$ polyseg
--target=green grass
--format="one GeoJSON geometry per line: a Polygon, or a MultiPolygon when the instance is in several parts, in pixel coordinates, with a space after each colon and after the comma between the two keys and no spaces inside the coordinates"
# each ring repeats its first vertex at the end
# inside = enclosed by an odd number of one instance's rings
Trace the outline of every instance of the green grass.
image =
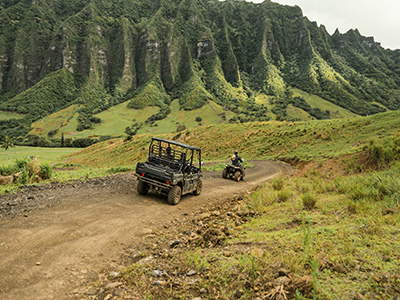
{"type": "Polygon", "coordinates": [[[24,159],[28,157],[34,156],[41,162],[39,163],[44,163],[53,164],[61,161],[63,156],[70,154],[78,150],[79,149],[73,148],[47,148],[35,147],[21,146],[17,146],[6,151],[4,149],[0,149],[0,165],[8,165],[12,164],[17,160],[24,159]]]}
{"type": "MultiPolygon", "coordinates": [[[[32,126],[33,129],[28,134],[35,135],[42,135],[46,136],[51,131],[59,130],[55,137],[61,137],[61,128],[65,127],[71,124],[75,124],[75,130],[77,125],[76,118],[78,114],[77,111],[80,107],[77,105],[72,105],[67,108],[47,116],[40,120],[33,123],[32,126]]],[[[68,133],[67,136],[68,138],[68,133]]]]}
{"type": "Polygon", "coordinates": [[[306,177],[293,177],[285,179],[284,185],[294,193],[292,198],[285,202],[271,201],[271,194],[275,193],[272,186],[267,185],[249,195],[247,201],[249,207],[262,213],[261,217],[254,219],[245,226],[244,232],[239,238],[229,241],[232,245],[239,244],[265,243],[267,255],[263,258],[265,265],[281,265],[297,274],[310,274],[311,270],[307,266],[310,261],[316,261],[320,269],[315,275],[319,283],[319,291],[321,299],[351,298],[351,294],[356,291],[369,299],[377,296],[392,300],[400,280],[396,276],[399,266],[395,260],[385,258],[400,255],[400,235],[393,235],[400,218],[398,211],[400,207],[400,199],[396,188],[385,192],[383,198],[370,198],[369,194],[362,200],[352,200],[352,192],[356,186],[363,186],[370,190],[379,189],[375,186],[376,180],[371,180],[371,176],[380,178],[380,180],[394,183],[393,177],[399,170],[399,164],[395,164],[389,170],[376,173],[344,177],[337,176],[335,181],[317,172],[309,172],[306,177]],[[318,194],[318,201],[315,207],[303,210],[301,201],[318,194]],[[343,274],[332,270],[335,264],[342,264],[347,271],[343,274]],[[388,277],[385,281],[369,280],[373,276],[379,278],[388,277]],[[337,181],[347,187],[346,189],[336,189],[337,181]],[[305,184],[312,193],[303,193],[305,184]],[[319,187],[315,187],[315,180],[321,181],[319,187]],[[352,203],[356,208],[350,209],[352,203]],[[393,197],[397,198],[397,202],[393,201],[393,197]],[[358,278],[354,282],[351,278],[358,278]]]}
{"type": "Polygon", "coordinates": [[[13,119],[20,119],[24,117],[24,115],[12,112],[2,111],[0,111],[0,121],[4,120],[13,119]]]}
{"type": "Polygon", "coordinates": [[[286,111],[288,116],[295,120],[309,120],[314,119],[310,114],[303,110],[299,108],[295,107],[291,104],[289,104],[286,111]]]}
{"type": "MultiPolygon", "coordinates": [[[[237,124],[229,124],[211,125],[188,129],[179,133],[156,135],[162,137],[202,148],[202,156],[205,161],[211,161],[226,160],[234,150],[238,150],[241,156],[247,159],[279,159],[289,161],[301,161],[322,160],[359,152],[374,139],[381,139],[396,135],[400,126],[400,110],[366,117],[360,117],[345,119],[323,120],[315,120],[299,122],[280,122],[274,121],[237,124]]],[[[138,159],[145,159],[150,136],[146,135],[138,135],[128,142],[117,140],[100,143],[79,152],[69,157],[78,163],[93,166],[131,165],[136,163],[138,159]]]]}
{"type": "MultiPolygon", "coordinates": [[[[160,111],[160,107],[146,107],[142,109],[132,109],[127,107],[128,101],[112,107],[105,111],[95,115],[103,121],[99,124],[95,124],[93,130],[76,131],[77,126],[78,106],[74,105],[44,118],[34,123],[30,134],[47,136],[48,133],[53,130],[59,130],[55,136],[59,138],[63,132],[66,138],[81,138],[105,136],[109,136],[118,137],[126,135],[125,128],[132,125],[134,122],[144,122],[152,115],[160,111]]],[[[232,112],[223,110],[221,106],[211,101],[199,109],[189,111],[181,110],[177,99],[171,102],[171,112],[165,119],[155,122],[155,125],[149,125],[145,124],[138,132],[138,134],[160,134],[176,132],[179,126],[184,126],[188,129],[204,125],[223,123],[227,123],[229,119],[236,115],[232,112]],[[195,121],[199,116],[202,121],[195,121]],[[225,113],[225,121],[221,115],[225,113]]]]}
{"type": "Polygon", "coordinates": [[[228,122],[223,120],[220,114],[225,113],[226,117],[226,120],[228,120],[235,115],[233,112],[228,111],[224,111],[222,107],[212,101],[210,101],[201,108],[189,111],[181,110],[179,104],[179,100],[174,100],[171,104],[171,113],[164,119],[156,122],[154,126],[145,126],[138,131],[138,134],[144,134],[148,133],[155,134],[163,134],[176,132],[179,125],[183,125],[186,129],[190,129],[200,126],[198,124],[205,125],[224,123],[228,122]],[[200,117],[202,120],[198,122],[195,117],[200,117]]]}
{"type": "Polygon", "coordinates": [[[329,110],[330,112],[330,116],[332,119],[341,118],[347,118],[356,117],[357,115],[353,113],[348,110],[343,108],[328,101],[318,96],[311,94],[308,93],[296,88],[294,88],[290,90],[292,90],[294,98],[295,97],[303,97],[308,104],[312,107],[321,109],[323,111],[329,110]]]}
{"type": "Polygon", "coordinates": [[[262,104],[268,108],[267,116],[271,118],[271,120],[274,120],[275,118],[275,114],[271,111],[273,107],[270,103],[270,100],[274,100],[277,98],[274,96],[269,96],[264,94],[260,94],[255,97],[256,104],[262,104]]]}

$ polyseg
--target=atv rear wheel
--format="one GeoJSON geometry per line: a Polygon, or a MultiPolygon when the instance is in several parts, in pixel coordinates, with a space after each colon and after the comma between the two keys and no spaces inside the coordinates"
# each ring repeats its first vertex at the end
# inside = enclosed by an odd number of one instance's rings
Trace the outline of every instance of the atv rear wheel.
{"type": "Polygon", "coordinates": [[[222,173],[222,176],[225,180],[228,176],[227,173],[227,169],[225,168],[222,173]]]}
{"type": "Polygon", "coordinates": [[[168,203],[171,205],[175,205],[179,203],[181,198],[181,188],[178,186],[174,186],[169,190],[168,195],[168,203]]]}
{"type": "Polygon", "coordinates": [[[234,175],[234,180],[238,182],[238,180],[239,182],[241,178],[241,174],[240,171],[236,171],[234,175]]]}
{"type": "Polygon", "coordinates": [[[200,180],[199,179],[197,187],[195,191],[192,193],[196,196],[199,196],[201,194],[202,190],[202,181],[200,180]]]}
{"type": "Polygon", "coordinates": [[[138,180],[137,185],[137,192],[141,195],[146,195],[148,193],[149,189],[149,188],[148,184],[140,180],[138,180]]]}

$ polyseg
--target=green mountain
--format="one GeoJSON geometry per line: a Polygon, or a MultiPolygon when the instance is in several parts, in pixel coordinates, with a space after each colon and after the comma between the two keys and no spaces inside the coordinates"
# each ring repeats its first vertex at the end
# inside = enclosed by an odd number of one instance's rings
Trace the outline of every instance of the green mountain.
{"type": "Polygon", "coordinates": [[[364,37],[357,30],[329,35],[324,26],[320,26],[304,17],[299,7],[284,6],[268,1],[258,4],[237,0],[220,1],[216,0],[125,0],[121,1],[103,0],[3,0],[0,4],[0,111],[23,113],[25,118],[0,120],[0,135],[24,136],[32,129],[31,123],[72,106],[76,112],[74,119],[77,131],[91,130],[103,121],[98,115],[114,106],[124,103],[126,110],[159,107],[144,123],[133,122],[131,130],[167,117],[171,111],[170,105],[173,100],[178,100],[180,109],[187,111],[197,110],[209,104],[216,105],[235,116],[228,120],[220,113],[221,122],[243,122],[255,120],[268,120],[271,116],[280,119],[291,119],[288,108],[295,107],[319,119],[332,117],[331,112],[309,104],[307,99],[294,95],[293,90],[315,95],[355,114],[367,115],[400,108],[400,50],[395,51],[384,49],[370,37],[364,37]],[[262,104],[255,97],[261,94],[267,95],[268,103],[262,104]]]}

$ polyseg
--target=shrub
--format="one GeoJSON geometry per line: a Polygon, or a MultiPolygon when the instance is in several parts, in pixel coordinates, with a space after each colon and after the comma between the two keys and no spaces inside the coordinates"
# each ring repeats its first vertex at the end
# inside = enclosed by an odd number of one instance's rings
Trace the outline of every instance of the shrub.
{"type": "Polygon", "coordinates": [[[317,201],[317,196],[314,194],[310,193],[306,193],[301,196],[301,200],[304,208],[308,210],[315,208],[317,201]]]}
{"type": "Polygon", "coordinates": [[[368,156],[367,159],[367,163],[371,166],[379,168],[384,168],[392,162],[400,159],[400,137],[391,137],[385,139],[381,141],[372,140],[366,148],[368,156]]]}
{"type": "Polygon", "coordinates": [[[289,189],[282,189],[276,193],[276,200],[278,203],[283,202],[285,202],[291,198],[292,194],[291,190],[289,189]]]}
{"type": "Polygon", "coordinates": [[[126,167],[120,166],[119,167],[111,168],[108,170],[107,169],[107,173],[113,174],[118,173],[128,172],[134,170],[130,167],[126,167]]]}
{"type": "Polygon", "coordinates": [[[281,176],[275,178],[271,181],[271,185],[274,190],[278,191],[282,190],[282,189],[284,185],[284,178],[281,176]]]}
{"type": "Polygon", "coordinates": [[[41,164],[40,166],[40,170],[38,175],[43,179],[51,179],[53,174],[53,171],[51,166],[47,164],[41,164]]]}

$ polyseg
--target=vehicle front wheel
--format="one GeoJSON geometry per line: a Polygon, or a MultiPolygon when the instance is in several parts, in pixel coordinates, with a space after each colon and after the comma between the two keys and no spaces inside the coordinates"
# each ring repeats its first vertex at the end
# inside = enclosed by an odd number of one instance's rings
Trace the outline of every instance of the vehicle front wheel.
{"type": "Polygon", "coordinates": [[[227,173],[227,169],[225,168],[222,173],[222,176],[225,180],[228,176],[227,173]]]}
{"type": "Polygon", "coordinates": [[[169,190],[168,195],[168,203],[171,205],[175,205],[179,203],[181,198],[181,188],[178,186],[174,186],[169,190]]]}
{"type": "Polygon", "coordinates": [[[236,171],[234,175],[235,182],[236,180],[237,182],[240,181],[241,177],[241,175],[239,171],[236,171]]]}
{"type": "Polygon", "coordinates": [[[197,189],[192,193],[196,196],[199,196],[201,194],[202,190],[202,182],[200,179],[197,186],[197,189]]]}
{"type": "Polygon", "coordinates": [[[148,193],[149,189],[149,188],[148,184],[140,180],[138,180],[137,185],[137,192],[141,195],[146,195],[148,193]]]}

